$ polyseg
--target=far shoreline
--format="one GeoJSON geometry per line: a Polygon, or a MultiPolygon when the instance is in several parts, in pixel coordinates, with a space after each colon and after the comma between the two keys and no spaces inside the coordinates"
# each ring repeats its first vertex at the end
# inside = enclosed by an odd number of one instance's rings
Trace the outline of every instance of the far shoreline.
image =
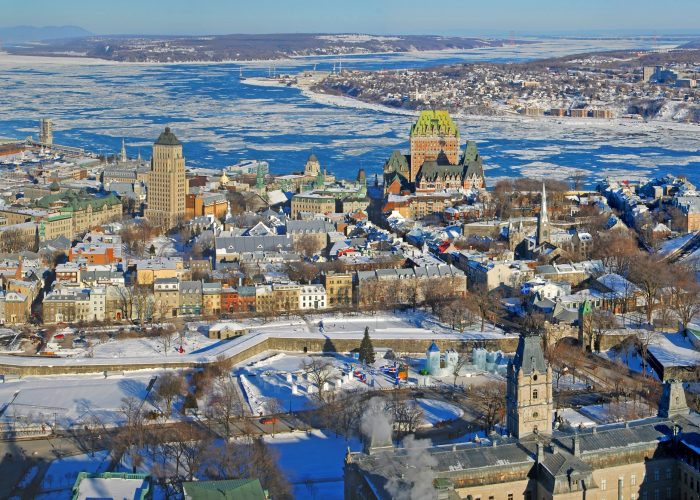
{"type": "MultiPolygon", "coordinates": [[[[487,122],[542,123],[575,127],[618,129],[622,127],[650,131],[659,130],[698,131],[700,124],[676,122],[668,120],[654,120],[648,121],[622,118],[604,119],[543,116],[539,117],[526,116],[515,113],[507,115],[482,115],[457,112],[452,114],[455,119],[487,122]]],[[[316,92],[306,85],[293,85],[289,86],[273,79],[251,77],[240,81],[248,85],[287,88],[293,88],[299,90],[301,94],[322,105],[335,106],[358,109],[369,109],[389,114],[405,116],[417,116],[421,110],[407,110],[361,100],[346,96],[316,92]]]]}

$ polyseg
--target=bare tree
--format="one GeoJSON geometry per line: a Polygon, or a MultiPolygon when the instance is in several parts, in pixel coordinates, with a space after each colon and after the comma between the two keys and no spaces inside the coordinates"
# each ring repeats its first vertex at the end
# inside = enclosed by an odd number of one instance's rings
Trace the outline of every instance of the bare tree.
{"type": "Polygon", "coordinates": [[[173,340],[173,334],[172,330],[167,326],[159,325],[155,330],[155,336],[157,344],[161,347],[166,358],[171,348],[173,340]]]}
{"type": "Polygon", "coordinates": [[[601,260],[607,269],[614,273],[626,276],[634,265],[641,254],[632,232],[616,231],[608,231],[598,235],[597,241],[592,251],[592,257],[601,260]]]}
{"type": "Polygon", "coordinates": [[[480,421],[487,432],[492,431],[498,423],[502,421],[505,415],[505,382],[498,382],[496,383],[491,383],[478,386],[473,390],[475,408],[478,412],[480,421]]]}
{"type": "Polygon", "coordinates": [[[684,266],[680,266],[674,269],[674,278],[671,286],[670,307],[677,317],[681,327],[685,331],[689,325],[700,312],[700,287],[694,278],[695,274],[694,269],[684,266]]]}
{"type": "Polygon", "coordinates": [[[651,329],[641,328],[636,331],[635,337],[637,346],[641,359],[643,373],[646,378],[647,375],[647,359],[649,347],[658,341],[658,333],[651,329]]]}
{"type": "Polygon", "coordinates": [[[669,268],[667,264],[650,256],[643,256],[630,270],[629,279],[638,286],[645,301],[644,307],[647,321],[653,328],[653,319],[654,311],[657,306],[661,289],[671,283],[669,268]]]}
{"type": "Polygon", "coordinates": [[[485,327],[485,323],[495,312],[499,304],[499,296],[495,293],[490,293],[485,285],[476,285],[469,297],[477,308],[481,322],[481,331],[483,332],[485,327]]]}
{"type": "Polygon", "coordinates": [[[326,398],[326,392],[324,388],[327,382],[336,375],[336,369],[333,364],[329,359],[317,356],[313,356],[306,359],[302,364],[302,368],[311,382],[318,387],[317,397],[321,402],[325,402],[326,398]]]}
{"type": "Polygon", "coordinates": [[[157,399],[163,401],[166,416],[169,417],[172,415],[172,406],[175,399],[183,394],[185,390],[185,382],[182,376],[179,374],[168,371],[159,376],[155,385],[153,394],[155,395],[157,399]]]}
{"type": "Polygon", "coordinates": [[[416,431],[423,420],[424,413],[420,406],[415,401],[403,399],[398,393],[398,391],[394,391],[394,397],[387,400],[386,407],[386,411],[391,417],[398,436],[403,436],[416,431]]]}
{"type": "Polygon", "coordinates": [[[457,361],[452,368],[453,383],[453,387],[456,388],[457,386],[457,378],[459,377],[460,373],[464,367],[469,361],[470,357],[469,353],[465,351],[460,351],[462,352],[458,352],[458,356],[457,361]]]}
{"type": "Polygon", "coordinates": [[[132,285],[131,295],[133,302],[133,308],[142,329],[147,320],[153,317],[154,295],[152,286],[146,285],[132,285]]]}
{"type": "Polygon", "coordinates": [[[233,379],[228,377],[215,384],[210,402],[210,409],[212,418],[224,427],[225,436],[227,439],[231,437],[231,420],[234,418],[239,418],[243,417],[243,410],[244,406],[237,388],[233,379]]]}

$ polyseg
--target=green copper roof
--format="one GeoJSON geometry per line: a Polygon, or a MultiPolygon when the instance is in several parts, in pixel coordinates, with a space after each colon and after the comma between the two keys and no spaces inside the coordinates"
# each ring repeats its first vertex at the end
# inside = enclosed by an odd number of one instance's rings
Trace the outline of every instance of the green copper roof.
{"type": "Polygon", "coordinates": [[[86,209],[89,205],[94,209],[102,208],[105,205],[110,206],[121,204],[118,198],[112,193],[105,196],[95,196],[83,191],[68,190],[67,192],[47,195],[36,201],[36,206],[42,208],[48,208],[53,203],[57,201],[63,201],[67,204],[59,210],[62,212],[71,212],[86,209]]]}
{"type": "Polygon", "coordinates": [[[420,114],[418,119],[411,129],[410,135],[427,136],[450,136],[459,137],[459,132],[457,126],[447,110],[423,110],[420,114]]]}
{"type": "Polygon", "coordinates": [[[171,131],[170,127],[166,127],[164,131],[160,135],[156,141],[154,145],[178,146],[182,144],[171,131]]]}
{"type": "Polygon", "coordinates": [[[467,141],[462,159],[462,164],[465,169],[465,177],[479,177],[483,178],[484,174],[482,160],[480,156],[475,141],[467,141]]]}
{"type": "Polygon", "coordinates": [[[199,500],[213,500],[217,499],[234,500],[266,500],[266,495],[258,479],[240,479],[236,480],[200,481],[183,483],[183,488],[186,497],[199,500]]]}
{"type": "Polygon", "coordinates": [[[385,173],[394,172],[408,172],[409,168],[408,160],[406,158],[399,150],[394,150],[389,158],[386,163],[384,169],[385,173]]]}

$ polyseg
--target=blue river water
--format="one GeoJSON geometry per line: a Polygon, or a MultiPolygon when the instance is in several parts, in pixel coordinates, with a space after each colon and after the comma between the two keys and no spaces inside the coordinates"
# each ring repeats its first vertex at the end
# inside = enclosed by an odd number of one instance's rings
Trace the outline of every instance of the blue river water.
{"type": "MultiPolygon", "coordinates": [[[[169,125],[183,142],[188,166],[220,169],[244,159],[268,160],[273,174],[299,171],[312,150],[324,166],[339,177],[354,177],[358,168],[364,167],[370,175],[381,172],[382,164],[393,149],[407,150],[409,129],[414,117],[372,108],[361,108],[310,97],[295,88],[250,85],[239,80],[240,71],[246,77],[310,69],[327,70],[342,63],[336,58],[305,58],[276,64],[193,64],[147,65],[9,61],[0,59],[0,137],[24,137],[37,134],[38,118],[45,116],[54,119],[54,142],[109,154],[118,152],[124,137],[129,155],[150,157],[150,146],[164,126],[169,125]]],[[[608,177],[631,178],[669,173],[686,176],[700,184],[700,127],[644,123],[577,122],[573,120],[486,119],[467,117],[458,119],[462,138],[476,140],[484,160],[489,181],[511,176],[567,178],[582,172],[590,183],[608,177]]],[[[608,48],[647,47],[649,40],[551,41],[524,46],[445,53],[354,56],[342,59],[343,69],[381,69],[414,68],[468,61],[515,61],[608,48]]]]}

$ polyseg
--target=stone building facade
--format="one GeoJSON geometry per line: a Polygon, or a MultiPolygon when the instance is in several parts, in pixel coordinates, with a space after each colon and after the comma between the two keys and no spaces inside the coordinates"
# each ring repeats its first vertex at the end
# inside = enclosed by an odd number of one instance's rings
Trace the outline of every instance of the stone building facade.
{"type": "Polygon", "coordinates": [[[542,355],[539,337],[521,336],[516,354],[509,368],[506,406],[509,437],[491,435],[486,442],[442,445],[418,449],[394,448],[392,443],[367,439],[362,452],[347,453],[345,463],[345,499],[435,498],[441,499],[498,500],[608,500],[612,499],[649,500],[697,499],[700,495],[700,415],[689,411],[681,383],[674,381],[666,382],[660,403],[658,416],[630,422],[602,425],[587,429],[564,427],[552,430],[551,373],[542,355]]]}
{"type": "Polygon", "coordinates": [[[187,193],[187,188],[185,174],[185,160],[183,153],[182,144],[171,131],[169,127],[166,127],[154,144],[153,149],[151,172],[149,176],[147,206],[145,217],[154,224],[161,227],[165,230],[169,230],[185,219],[185,201],[187,193]]]}

